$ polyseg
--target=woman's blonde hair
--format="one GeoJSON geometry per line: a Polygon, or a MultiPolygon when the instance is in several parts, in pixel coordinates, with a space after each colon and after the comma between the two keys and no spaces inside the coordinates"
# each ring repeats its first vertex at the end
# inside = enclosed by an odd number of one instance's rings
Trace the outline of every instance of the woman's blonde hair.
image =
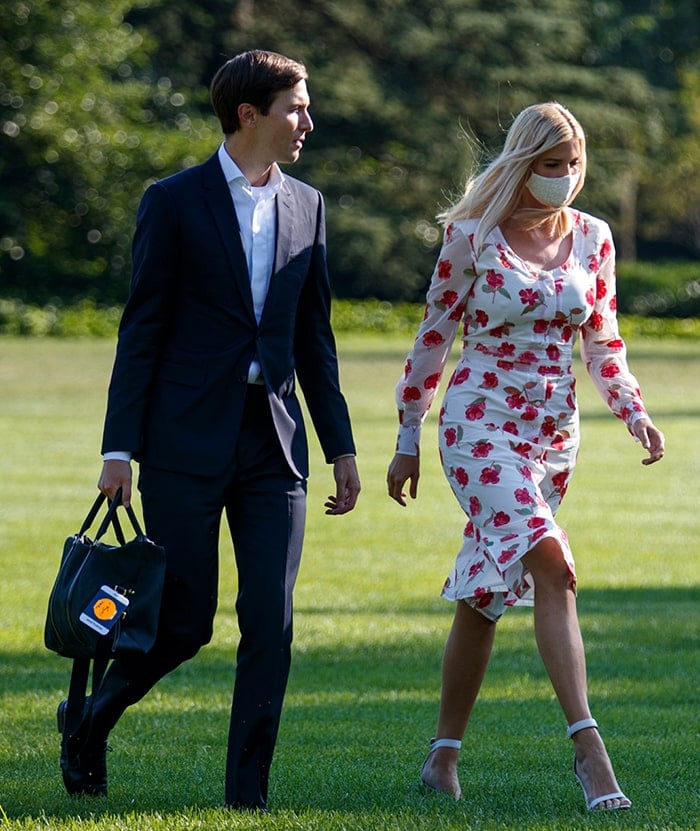
{"type": "Polygon", "coordinates": [[[586,156],[585,135],[580,124],[568,110],[556,101],[529,106],[516,117],[507,133],[503,149],[498,156],[489,163],[483,171],[469,178],[462,196],[455,204],[438,215],[439,221],[446,226],[458,220],[476,218],[480,219],[474,237],[474,246],[478,251],[489,231],[514,215],[528,227],[533,228],[548,220],[553,220],[555,231],[562,236],[569,232],[571,221],[567,211],[562,208],[518,208],[522,195],[533,164],[538,157],[562,143],[575,139],[579,141],[580,176],[575,188],[567,203],[571,203],[583,186],[586,172],[586,156]]]}

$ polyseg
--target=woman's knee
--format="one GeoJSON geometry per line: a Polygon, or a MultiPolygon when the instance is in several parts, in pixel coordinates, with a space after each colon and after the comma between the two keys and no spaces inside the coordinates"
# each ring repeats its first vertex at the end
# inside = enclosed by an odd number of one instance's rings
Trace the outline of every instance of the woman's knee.
{"type": "Polygon", "coordinates": [[[536,588],[541,590],[547,588],[557,591],[575,590],[575,576],[570,565],[566,560],[562,549],[558,541],[553,538],[546,538],[538,542],[523,558],[523,563],[533,576],[536,588]]]}

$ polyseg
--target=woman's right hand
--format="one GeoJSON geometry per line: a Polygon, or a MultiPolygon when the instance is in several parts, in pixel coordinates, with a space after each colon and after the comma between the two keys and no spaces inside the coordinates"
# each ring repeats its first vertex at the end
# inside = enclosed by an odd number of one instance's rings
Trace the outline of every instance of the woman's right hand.
{"type": "Polygon", "coordinates": [[[396,453],[389,466],[387,475],[388,495],[402,506],[406,506],[406,495],[403,489],[406,481],[410,480],[409,493],[412,499],[416,499],[420,472],[420,460],[418,455],[414,456],[396,453]]]}

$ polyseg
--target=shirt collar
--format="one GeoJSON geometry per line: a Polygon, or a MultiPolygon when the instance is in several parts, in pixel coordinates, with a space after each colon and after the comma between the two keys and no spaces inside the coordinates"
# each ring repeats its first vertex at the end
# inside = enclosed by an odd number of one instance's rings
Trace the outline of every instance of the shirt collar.
{"type": "MultiPolygon", "coordinates": [[[[264,188],[255,188],[254,190],[238,166],[225,149],[225,142],[222,142],[218,151],[218,157],[226,180],[229,185],[236,184],[251,193],[257,192],[260,193],[264,188]]],[[[277,194],[284,180],[284,175],[276,162],[274,162],[271,168],[270,176],[267,183],[264,187],[265,193],[272,196],[277,194]]]]}

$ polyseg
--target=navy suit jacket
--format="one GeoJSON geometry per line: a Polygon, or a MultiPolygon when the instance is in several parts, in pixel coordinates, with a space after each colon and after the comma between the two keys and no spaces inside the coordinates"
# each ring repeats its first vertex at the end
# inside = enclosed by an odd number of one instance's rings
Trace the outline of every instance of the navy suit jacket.
{"type": "Polygon", "coordinates": [[[207,161],[149,186],[140,204],[133,244],[133,276],[120,327],[116,355],[109,390],[102,451],[130,450],[137,461],[163,469],[207,476],[221,474],[233,460],[244,403],[249,365],[255,357],[260,363],[275,426],[289,467],[298,477],[308,476],[308,447],[300,405],[295,392],[297,378],[327,461],[355,451],[347,407],[339,386],[336,350],[330,323],[330,289],[326,261],[324,205],[319,191],[287,175],[277,196],[276,259],[260,324],[256,322],[246,261],[231,195],[216,154],[207,161]]]}

